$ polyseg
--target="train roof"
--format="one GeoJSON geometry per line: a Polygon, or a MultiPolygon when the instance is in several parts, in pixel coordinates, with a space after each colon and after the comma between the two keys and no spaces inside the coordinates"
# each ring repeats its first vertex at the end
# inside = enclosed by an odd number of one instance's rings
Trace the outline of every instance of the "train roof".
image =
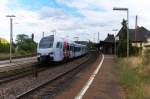
{"type": "Polygon", "coordinates": [[[67,41],[67,43],[76,45],[77,46],[86,46],[86,44],[80,44],[71,40],[68,39],[64,37],[60,37],[55,35],[48,35],[50,36],[46,36],[42,38],[49,38],[54,37],[54,39],[63,41],[67,41]]]}

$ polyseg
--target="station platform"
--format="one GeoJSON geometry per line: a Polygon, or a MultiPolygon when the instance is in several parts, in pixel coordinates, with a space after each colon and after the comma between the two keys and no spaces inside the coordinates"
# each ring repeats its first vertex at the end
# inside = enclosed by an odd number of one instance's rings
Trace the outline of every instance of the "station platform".
{"type": "Polygon", "coordinates": [[[113,59],[114,57],[109,55],[105,55],[104,57],[104,61],[103,62],[100,70],[95,77],[92,83],[87,91],[84,95],[82,99],[125,99],[121,88],[120,87],[117,81],[117,79],[113,72],[113,59]]]}
{"type": "Polygon", "coordinates": [[[113,71],[114,67],[113,68],[114,56],[110,55],[104,55],[104,58],[102,62],[102,56],[99,57],[94,64],[92,64],[87,68],[80,73],[76,75],[76,76],[71,85],[65,89],[64,90],[62,93],[57,95],[55,99],[90,99],[125,99],[123,91],[120,86],[119,87],[118,81],[113,71]],[[99,69],[100,70],[95,70],[97,69],[99,65],[101,65],[99,69]],[[93,79],[92,81],[89,79],[93,79]]]}

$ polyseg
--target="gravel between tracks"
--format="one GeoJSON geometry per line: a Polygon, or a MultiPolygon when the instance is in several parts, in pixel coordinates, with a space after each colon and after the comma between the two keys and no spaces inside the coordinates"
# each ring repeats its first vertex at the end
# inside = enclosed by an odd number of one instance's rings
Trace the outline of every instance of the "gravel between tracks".
{"type": "Polygon", "coordinates": [[[43,83],[45,83],[45,82],[50,80],[51,79],[55,78],[56,74],[60,74],[60,70],[61,72],[63,71],[67,71],[75,66],[79,65],[81,62],[86,60],[87,58],[87,56],[83,57],[73,61],[66,64],[62,64],[61,66],[56,66],[55,68],[51,68],[42,72],[38,73],[38,77],[37,78],[33,77],[33,75],[28,76],[20,79],[14,80],[10,82],[0,85],[0,99],[15,99],[17,95],[19,95],[26,91],[32,89],[30,88],[34,88],[43,83]]]}

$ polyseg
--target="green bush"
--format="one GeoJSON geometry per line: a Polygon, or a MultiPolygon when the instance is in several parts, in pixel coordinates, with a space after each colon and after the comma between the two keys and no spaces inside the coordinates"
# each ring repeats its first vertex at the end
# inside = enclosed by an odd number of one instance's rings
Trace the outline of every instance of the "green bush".
{"type": "Polygon", "coordinates": [[[9,51],[9,44],[3,45],[4,44],[0,44],[0,53],[8,53],[9,51]]]}
{"type": "Polygon", "coordinates": [[[35,53],[36,52],[37,44],[32,40],[34,39],[29,38],[28,35],[22,34],[21,34],[17,35],[16,43],[17,45],[17,52],[24,53],[24,52],[27,53],[35,53]]]}
{"type": "MultiPolygon", "coordinates": [[[[0,53],[9,53],[10,51],[10,45],[8,44],[4,44],[0,43],[0,53]]],[[[12,47],[12,53],[16,52],[15,51],[15,47],[13,45],[12,47]]]]}
{"type": "Polygon", "coordinates": [[[144,52],[143,63],[144,64],[149,64],[150,62],[150,49],[146,49],[144,52]]]}
{"type": "Polygon", "coordinates": [[[20,50],[15,54],[26,55],[28,53],[22,50],[20,50]]]}
{"type": "MultiPolygon", "coordinates": [[[[122,42],[119,46],[118,48],[118,52],[117,53],[118,57],[126,57],[127,55],[127,43],[126,42],[122,42]]],[[[132,46],[130,42],[129,44],[129,56],[135,56],[139,55],[140,50],[141,49],[135,46],[132,46]]]]}
{"type": "Polygon", "coordinates": [[[140,50],[141,49],[135,46],[130,46],[130,52],[129,50],[130,54],[129,52],[130,56],[135,56],[139,55],[140,50]]]}
{"type": "MultiPolygon", "coordinates": [[[[127,24],[126,20],[123,20],[122,25],[122,29],[121,27],[120,33],[121,33],[123,34],[119,36],[118,46],[117,50],[118,48],[117,55],[119,57],[126,57],[127,55],[127,31],[128,27],[127,29],[127,24]]],[[[139,48],[137,47],[132,46],[132,44],[130,40],[129,42],[129,54],[130,56],[134,56],[139,54],[139,48]]]]}

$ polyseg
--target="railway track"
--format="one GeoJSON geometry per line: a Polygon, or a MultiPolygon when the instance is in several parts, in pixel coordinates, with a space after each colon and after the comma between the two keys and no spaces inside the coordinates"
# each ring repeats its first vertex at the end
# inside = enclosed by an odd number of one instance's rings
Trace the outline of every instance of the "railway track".
{"type": "MultiPolygon", "coordinates": [[[[33,77],[35,73],[33,71],[34,68],[32,69],[32,71],[21,73],[14,76],[3,78],[5,79],[0,79],[0,87],[1,85],[0,92],[0,98],[5,99],[14,99],[19,98],[19,99],[25,96],[31,92],[38,89],[43,86],[58,79],[64,75],[66,75],[73,71],[77,68],[81,66],[83,64],[88,61],[87,59],[90,55],[90,54],[83,57],[70,62],[58,64],[52,64],[52,66],[47,65],[45,68],[38,69],[38,77],[33,77]],[[24,79],[29,79],[27,78],[32,78],[26,83],[25,82],[28,81],[24,79]],[[45,80],[41,80],[41,77],[44,77],[45,80]],[[46,72],[47,76],[40,76],[42,75],[40,74],[44,75],[43,74],[45,75],[46,72]],[[20,85],[20,84],[22,81],[26,81],[24,82],[20,85]],[[33,81],[37,81],[37,83],[33,83],[33,81]],[[53,75],[57,75],[55,76],[51,76],[51,73],[53,75]],[[31,79],[31,84],[29,84],[29,83],[31,79]],[[21,85],[23,85],[26,84],[24,87],[21,85]],[[34,84],[33,86],[31,85],[32,83],[34,84]],[[48,75],[49,75],[50,75],[49,78],[48,75]],[[49,81],[46,80],[48,79],[49,81]],[[11,85],[14,84],[16,85],[11,85]],[[60,66],[61,65],[63,66],[60,66]],[[68,71],[65,71],[66,70],[68,71]],[[59,73],[60,72],[62,73],[59,73]]],[[[33,64],[36,65],[32,67],[34,67],[37,65],[38,64],[33,64]]],[[[43,67],[42,65],[41,67],[43,67]]]]}
{"type": "Polygon", "coordinates": [[[50,98],[54,99],[53,98],[59,91],[60,90],[61,90],[62,87],[65,87],[66,81],[69,82],[69,80],[70,80],[83,69],[88,65],[94,62],[96,59],[96,55],[92,57],[87,56],[89,57],[83,62],[71,69],[67,71],[63,72],[59,74],[55,77],[51,79],[50,79],[46,82],[40,85],[25,92],[24,93],[17,96],[17,99],[52,99],[50,98]],[[48,98],[47,96],[48,94],[48,98]],[[59,88],[58,87],[59,85],[59,88]],[[44,94],[41,94],[42,93],[44,94]],[[40,97],[42,98],[39,98],[40,97]]]}
{"type": "MultiPolygon", "coordinates": [[[[31,64],[25,64],[27,65],[31,65],[30,68],[31,66],[30,70],[18,72],[19,73],[12,74],[1,76],[1,73],[0,76],[0,84],[6,83],[10,81],[18,79],[32,74],[36,76],[36,73],[43,71],[46,69],[47,69],[47,67],[41,68],[35,68],[38,67],[44,67],[39,65],[47,65],[45,64],[39,64],[36,62],[35,62],[31,64]]],[[[21,65],[23,65],[22,63],[21,65]]],[[[53,63],[52,65],[54,65],[53,63]]]]}
{"type": "MultiPolygon", "coordinates": [[[[32,75],[36,77],[38,73],[48,69],[50,68],[54,68],[53,67],[60,64],[50,64],[55,66],[52,67],[47,65],[48,64],[40,64],[36,62],[28,65],[32,65],[28,67],[30,69],[28,70],[23,71],[21,70],[20,72],[10,75],[6,75],[2,77],[0,77],[0,84],[6,83],[11,81],[19,79],[27,76],[32,75]],[[42,66],[44,65],[44,67],[42,66]]],[[[14,71],[15,73],[15,70],[14,71]]]]}
{"type": "Polygon", "coordinates": [[[71,69],[67,71],[61,73],[57,75],[53,78],[48,80],[48,81],[43,83],[38,86],[27,91],[17,96],[16,99],[24,99],[24,97],[25,97],[31,93],[37,90],[38,90],[43,87],[53,82],[54,81],[55,81],[65,76],[66,75],[67,75],[71,73],[72,73],[76,74],[74,73],[80,70],[80,67],[82,67],[82,65],[89,61],[89,56],[88,59],[87,59],[83,62],[71,69]]]}
{"type": "MultiPolygon", "coordinates": [[[[11,74],[13,75],[5,75],[4,73],[4,76],[0,78],[0,84],[6,83],[11,81],[14,80],[25,77],[26,76],[34,74],[33,70],[33,66],[34,67],[38,66],[38,63],[33,63],[30,69],[29,70],[21,71],[17,73],[11,74]]],[[[36,71],[39,72],[44,70],[47,68],[40,68],[36,71]]],[[[15,70],[13,71],[15,72],[15,70]]]]}

